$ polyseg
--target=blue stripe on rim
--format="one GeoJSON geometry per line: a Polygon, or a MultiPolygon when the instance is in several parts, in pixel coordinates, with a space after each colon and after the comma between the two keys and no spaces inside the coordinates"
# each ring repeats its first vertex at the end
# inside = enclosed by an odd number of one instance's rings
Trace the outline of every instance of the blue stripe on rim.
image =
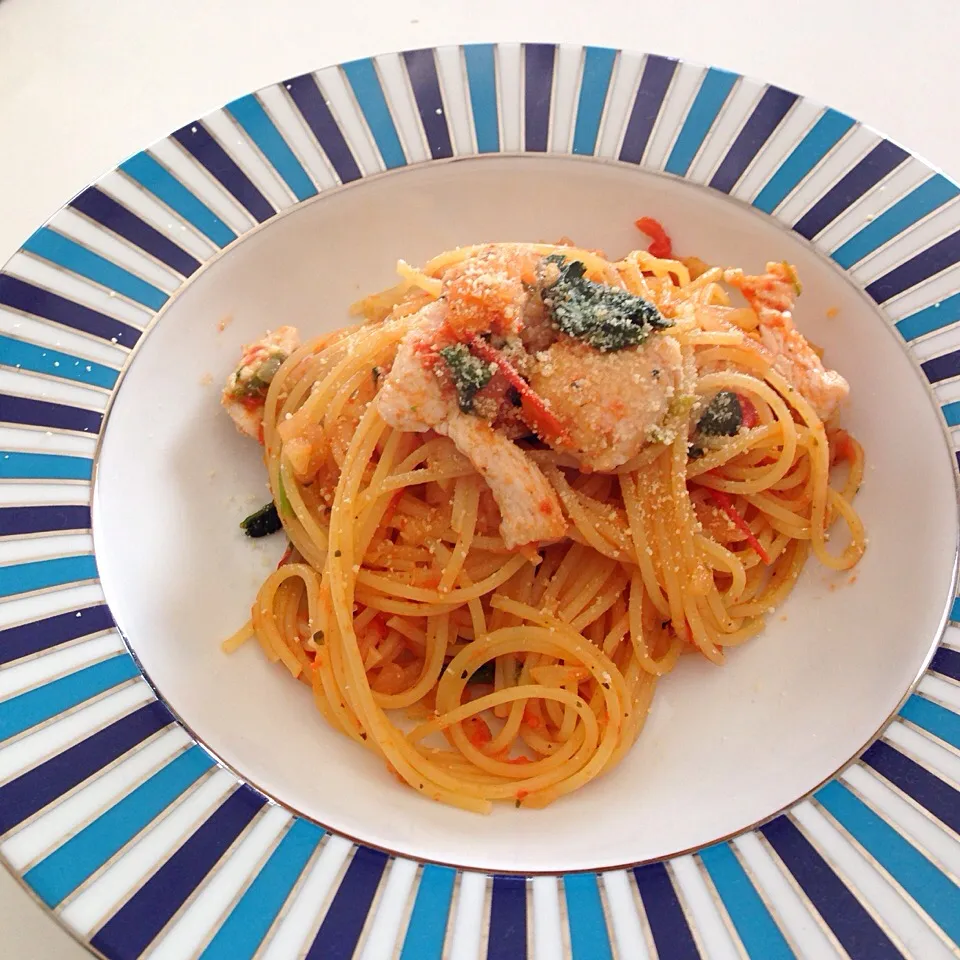
{"type": "Polygon", "coordinates": [[[488,935],[487,960],[523,960],[527,955],[527,877],[497,875],[493,876],[488,935]]]}
{"type": "Polygon", "coordinates": [[[199,960],[250,960],[255,954],[324,834],[323,829],[303,819],[296,819],[292,824],[201,955],[199,960]]]}
{"type": "Polygon", "coordinates": [[[422,49],[404,52],[403,56],[422,127],[426,136],[432,159],[445,159],[453,156],[450,134],[447,123],[433,49],[422,49]]]}
{"type": "Polygon", "coordinates": [[[572,960],[613,960],[606,920],[604,914],[597,876],[593,874],[572,874],[563,877],[563,886],[570,937],[572,960]]]}
{"type": "Polygon", "coordinates": [[[95,559],[91,553],[72,556],[60,557],[0,566],[0,597],[7,597],[71,583],[97,579],[98,574],[95,559]]]}
{"type": "Polygon", "coordinates": [[[272,121],[255,93],[232,101],[225,108],[241,126],[267,160],[279,174],[298,200],[303,201],[318,194],[316,188],[291,148],[272,121]]]}
{"type": "Polygon", "coordinates": [[[785,815],[781,815],[759,828],[761,832],[852,959],[857,960],[901,960],[902,955],[850,890],[793,822],[785,815]]]}
{"type": "Polygon", "coordinates": [[[91,480],[93,462],[90,458],[53,454],[33,453],[18,451],[0,451],[0,479],[65,480],[91,480]]]}
{"type": "Polygon", "coordinates": [[[960,425],[960,401],[955,401],[942,406],[941,411],[948,426],[956,426],[960,425]]]}
{"type": "Polygon", "coordinates": [[[6,740],[71,709],[82,703],[138,676],[139,671],[132,657],[124,652],[49,682],[41,686],[0,702],[0,741],[6,740]]]}
{"type": "MultiPolygon", "coordinates": [[[[47,505],[4,507],[0,509],[0,537],[48,532],[82,531],[90,529],[90,507],[85,504],[49,504],[47,505]]],[[[3,650],[2,641],[0,641],[0,662],[2,662],[3,650]]],[[[0,630],[0,638],[4,634],[0,630]]]]}
{"type": "Polygon", "coordinates": [[[129,349],[135,345],[141,336],[141,331],[126,323],[9,275],[0,274],[0,306],[5,306],[91,335],[100,339],[111,341],[129,349]]]}
{"type": "Polygon", "coordinates": [[[729,843],[723,843],[700,850],[699,856],[721,900],[748,955],[766,960],[792,960],[795,955],[729,843]]]}
{"type": "Polygon", "coordinates": [[[619,155],[619,160],[636,164],[641,162],[668,89],[678,65],[676,60],[656,55],[650,54],[647,59],[624,135],[619,155]]]}
{"type": "Polygon", "coordinates": [[[370,58],[349,62],[341,66],[377,146],[386,169],[392,169],[406,165],[407,161],[373,62],[370,58]]]}
{"type": "Polygon", "coordinates": [[[811,240],[835,220],[857,200],[899,166],[908,158],[909,154],[899,146],[887,140],[882,140],[829,190],[794,224],[793,229],[806,238],[811,240]]]}
{"type": "Polygon", "coordinates": [[[0,393],[0,422],[46,427],[53,429],[95,434],[99,433],[104,415],[98,411],[75,407],[43,400],[0,393]]]}
{"type": "Polygon", "coordinates": [[[152,156],[144,151],[120,164],[119,169],[187,221],[219,247],[225,247],[237,239],[237,235],[209,208],[152,156]]]}
{"type": "Polygon", "coordinates": [[[551,99],[556,53],[556,48],[553,44],[529,43],[524,45],[524,150],[532,152],[547,152],[549,141],[551,99]]]}
{"type": "Polygon", "coordinates": [[[822,806],[894,879],[947,934],[954,942],[960,942],[960,888],[849,789],[838,781],[834,781],[817,791],[816,799],[822,806]]]}
{"type": "Polygon", "coordinates": [[[960,652],[944,647],[940,647],[936,652],[930,664],[930,670],[952,679],[960,681],[960,652]]]}
{"type": "Polygon", "coordinates": [[[289,80],[283,85],[332,166],[342,184],[359,179],[362,175],[357,163],[312,74],[305,74],[289,80]]]}
{"type": "Polygon", "coordinates": [[[141,219],[99,188],[93,185],[81,193],[70,202],[72,208],[126,240],[185,277],[192,275],[202,265],[194,257],[155,228],[141,219]]]}
{"type": "Polygon", "coordinates": [[[954,747],[960,750],[960,715],[918,694],[912,694],[900,710],[900,716],[954,747]]]}
{"type": "Polygon", "coordinates": [[[960,292],[909,315],[896,323],[897,330],[906,341],[911,341],[925,335],[944,328],[960,320],[960,292]]]}
{"type": "Polygon", "coordinates": [[[110,956],[135,957],[141,954],[176,912],[203,881],[266,803],[265,797],[242,783],[196,830],[159,869],[99,930],[90,942],[93,947],[110,956]]]}
{"type": "Polygon", "coordinates": [[[960,595],[954,599],[951,608],[950,619],[955,622],[960,622],[960,595]]]}
{"type": "Polygon", "coordinates": [[[954,831],[960,834],[960,792],[884,741],[879,739],[861,756],[864,762],[954,831]]]}
{"type": "Polygon", "coordinates": [[[659,956],[664,960],[699,960],[700,956],[682,907],[664,863],[653,863],[632,869],[659,956]]]}
{"type": "Polygon", "coordinates": [[[500,146],[496,64],[494,46],[490,44],[472,44],[463,46],[463,54],[466,67],[472,113],[478,154],[499,152],[500,146]]]}
{"type": "Polygon", "coordinates": [[[261,192],[216,139],[211,135],[202,122],[198,120],[175,131],[171,136],[203,166],[207,169],[222,186],[260,223],[269,220],[276,212],[272,204],[261,192]]]}
{"type": "Polygon", "coordinates": [[[153,700],[0,787],[0,835],[4,834],[48,805],[174,721],[168,709],[159,701],[153,700]]]}
{"type": "Polygon", "coordinates": [[[400,960],[441,960],[455,881],[457,872],[451,868],[425,864],[422,868],[415,901],[404,939],[400,960]]]}
{"type": "Polygon", "coordinates": [[[960,189],[941,174],[935,174],[870,222],[831,254],[832,258],[843,267],[848,268],[861,260],[920,220],[960,194],[960,189]]]}
{"type": "Polygon", "coordinates": [[[84,359],[47,347],[0,335],[0,365],[84,384],[109,390],[114,387],[119,375],[119,370],[93,361],[84,359]]]}
{"type": "Polygon", "coordinates": [[[797,186],[840,141],[855,123],[853,119],[835,110],[827,108],[816,122],[764,186],[753,201],[754,207],[771,214],[797,186]]]}
{"type": "Polygon", "coordinates": [[[867,286],[866,291],[876,302],[883,303],[937,274],[960,261],[960,230],[939,241],[867,286]]]}
{"type": "Polygon", "coordinates": [[[350,960],[353,956],[371,906],[389,859],[388,855],[380,851],[356,846],[351,862],[344,875],[316,936],[306,956],[306,960],[350,960]]]}
{"type": "Polygon", "coordinates": [[[798,99],[798,95],[774,86],[768,86],[721,162],[709,184],[712,188],[728,193],[733,189],[749,165],[779,126],[798,99]]]}
{"type": "Polygon", "coordinates": [[[26,621],[0,630],[0,663],[5,664],[80,638],[113,629],[114,623],[108,607],[103,603],[71,610],[42,619],[26,621]]]}
{"type": "Polygon", "coordinates": [[[716,68],[709,68],[703,78],[699,89],[665,165],[665,171],[678,176],[685,175],[738,79],[738,75],[716,68]]]}
{"type": "Polygon", "coordinates": [[[573,139],[572,152],[579,155],[594,155],[601,119],[608,92],[614,64],[616,59],[616,51],[608,48],[586,47],[583,66],[573,139]]]}
{"type": "Polygon", "coordinates": [[[47,905],[52,909],[124,847],[169,806],[184,794],[215,762],[199,745],[194,744],[181,753],[34,866],[24,875],[24,879],[47,905]]]}
{"type": "Polygon", "coordinates": [[[154,310],[159,310],[168,300],[167,293],[70,238],[49,227],[42,227],[24,242],[22,249],[154,310]]]}
{"type": "Polygon", "coordinates": [[[936,357],[922,363],[921,368],[928,380],[932,383],[937,383],[960,376],[960,349],[953,352],[936,357]]]}

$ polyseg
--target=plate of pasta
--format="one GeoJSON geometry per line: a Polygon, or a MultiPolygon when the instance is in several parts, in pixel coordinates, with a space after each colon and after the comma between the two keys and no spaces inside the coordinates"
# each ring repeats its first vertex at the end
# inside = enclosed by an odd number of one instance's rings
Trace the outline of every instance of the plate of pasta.
{"type": "Polygon", "coordinates": [[[16,562],[6,580],[6,720],[3,857],[78,937],[105,956],[128,959],[157,948],[171,956],[599,956],[649,954],[946,956],[955,945],[957,648],[953,630],[958,528],[955,443],[957,358],[954,184],[865,126],[777,87],[649,54],[511,44],[407,52],[324,69],[245,96],[130,159],[42,226],[0,275],[9,418],[30,441],[5,453],[2,475],[25,503],[0,509],[16,562]],[[92,549],[81,538],[82,494],[91,498],[92,549]]]}

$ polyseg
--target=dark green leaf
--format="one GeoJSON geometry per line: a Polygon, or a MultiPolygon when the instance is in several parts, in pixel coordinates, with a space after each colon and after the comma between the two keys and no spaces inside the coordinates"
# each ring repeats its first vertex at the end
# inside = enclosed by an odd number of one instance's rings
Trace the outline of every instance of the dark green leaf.
{"type": "Polygon", "coordinates": [[[277,532],[282,526],[275,504],[270,502],[243,520],[240,525],[248,537],[259,538],[277,532]]]}
{"type": "Polygon", "coordinates": [[[459,409],[467,414],[473,410],[474,397],[489,381],[492,375],[489,364],[472,355],[465,344],[456,344],[442,348],[439,352],[445,361],[456,389],[459,409]]]}
{"type": "Polygon", "coordinates": [[[698,430],[708,436],[733,436],[737,434],[742,424],[742,411],[739,399],[736,393],[724,390],[717,393],[713,398],[698,422],[698,430]]]}

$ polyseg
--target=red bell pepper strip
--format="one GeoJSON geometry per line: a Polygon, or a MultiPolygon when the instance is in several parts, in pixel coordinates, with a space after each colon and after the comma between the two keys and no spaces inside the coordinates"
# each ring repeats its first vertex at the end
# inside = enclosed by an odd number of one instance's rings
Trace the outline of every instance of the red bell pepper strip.
{"type": "Polygon", "coordinates": [[[750,429],[759,423],[759,417],[755,406],[749,398],[742,394],[737,394],[741,410],[741,424],[746,429],[750,429]]]}
{"type": "Polygon", "coordinates": [[[753,533],[746,521],[736,510],[730,497],[724,492],[707,488],[708,495],[720,510],[722,510],[744,535],[748,543],[766,565],[770,565],[772,561],[760,542],[753,533]]]}
{"type": "Polygon", "coordinates": [[[543,440],[564,442],[568,440],[564,426],[550,408],[545,399],[535,392],[503,354],[479,336],[473,336],[470,341],[471,348],[480,358],[490,363],[494,363],[507,381],[520,394],[523,412],[529,423],[543,440]]]}
{"type": "Polygon", "coordinates": [[[635,221],[635,226],[650,238],[651,242],[648,248],[648,252],[655,257],[663,259],[670,259],[673,255],[671,239],[659,221],[651,217],[644,216],[635,221]]]}

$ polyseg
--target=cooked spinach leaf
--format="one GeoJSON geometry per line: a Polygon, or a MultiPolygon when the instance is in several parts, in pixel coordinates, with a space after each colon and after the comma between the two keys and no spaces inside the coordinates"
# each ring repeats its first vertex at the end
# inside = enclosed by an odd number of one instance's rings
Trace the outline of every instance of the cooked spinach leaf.
{"type": "Polygon", "coordinates": [[[489,381],[492,375],[490,364],[474,356],[464,344],[455,344],[442,348],[439,352],[446,363],[456,390],[460,410],[466,413],[472,412],[475,396],[489,381]]]}
{"type": "Polygon", "coordinates": [[[267,504],[243,520],[240,525],[248,537],[259,538],[277,532],[282,526],[275,503],[271,502],[267,504]]]}

